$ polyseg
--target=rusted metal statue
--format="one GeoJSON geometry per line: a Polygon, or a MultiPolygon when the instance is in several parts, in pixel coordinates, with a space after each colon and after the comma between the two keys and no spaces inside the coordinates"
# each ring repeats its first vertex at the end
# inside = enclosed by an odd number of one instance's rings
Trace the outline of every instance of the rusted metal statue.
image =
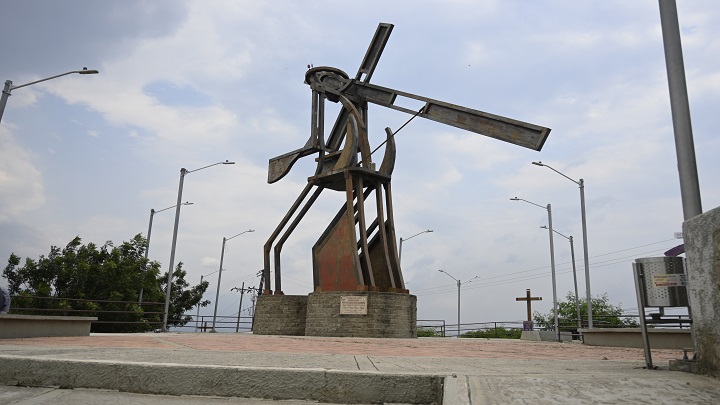
{"type": "Polygon", "coordinates": [[[269,160],[268,182],[273,183],[284,177],[299,158],[316,154],[317,170],[264,246],[264,295],[282,295],[281,264],[280,257],[282,246],[324,189],[345,192],[346,202],[312,248],[314,291],[369,291],[407,293],[398,258],[392,206],[391,177],[395,163],[396,149],[392,130],[387,127],[384,155],[379,168],[372,160],[372,151],[368,137],[368,103],[376,104],[536,150],[541,149],[551,129],[371,84],[370,80],[394,25],[380,23],[355,78],[351,78],[340,69],[329,67],[312,67],[306,72],[305,81],[312,90],[311,136],[304,147],[269,160]],[[326,135],[324,125],[325,100],[341,104],[342,108],[332,129],[326,135]],[[394,104],[398,96],[423,102],[424,106],[417,112],[394,104]],[[272,248],[274,253],[275,289],[271,289],[270,254],[272,248]],[[366,202],[371,201],[374,193],[374,219],[366,218],[366,202]]]}

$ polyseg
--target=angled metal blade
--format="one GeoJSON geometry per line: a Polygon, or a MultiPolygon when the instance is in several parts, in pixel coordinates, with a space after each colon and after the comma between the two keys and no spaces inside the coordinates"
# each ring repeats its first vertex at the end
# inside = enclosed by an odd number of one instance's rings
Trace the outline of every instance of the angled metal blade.
{"type": "Polygon", "coordinates": [[[355,78],[355,80],[361,81],[365,83],[368,83],[376,67],[380,57],[386,45],[394,25],[386,23],[380,23],[377,28],[372,40],[355,78]]]}
{"type": "Polygon", "coordinates": [[[408,113],[413,115],[419,112],[393,104],[398,96],[421,101],[425,103],[418,116],[521,146],[538,151],[541,150],[551,130],[548,128],[509,118],[416,95],[366,83],[356,81],[342,92],[343,95],[356,102],[365,101],[408,113]]]}
{"type": "MultiPolygon", "coordinates": [[[[377,28],[357,73],[354,79],[364,83],[368,83],[373,74],[392,31],[394,24],[380,23],[377,28]]],[[[338,115],[338,117],[332,129],[327,138],[326,145],[328,149],[334,150],[338,149],[340,143],[344,137],[344,133],[348,116],[347,110],[342,109],[338,115]]]]}

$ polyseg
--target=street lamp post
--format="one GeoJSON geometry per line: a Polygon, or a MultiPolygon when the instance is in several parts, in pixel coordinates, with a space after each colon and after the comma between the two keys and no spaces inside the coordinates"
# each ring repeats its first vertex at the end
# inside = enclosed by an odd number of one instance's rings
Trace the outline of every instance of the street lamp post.
{"type": "Polygon", "coordinates": [[[178,229],[180,212],[184,179],[185,175],[190,173],[221,164],[235,164],[235,162],[227,161],[216,163],[193,170],[189,171],[185,168],[181,168],[175,217],[172,243],[171,246],[171,252],[166,290],[166,295],[163,319],[163,331],[167,332],[167,326],[172,285],[172,280],[178,229]]]}
{"type": "Polygon", "coordinates": [[[457,323],[457,338],[460,338],[460,312],[461,304],[460,297],[461,285],[466,284],[473,281],[479,277],[478,275],[463,283],[448,273],[441,269],[437,271],[444,273],[456,281],[457,286],[458,290],[457,323]]]}
{"type": "Polygon", "coordinates": [[[430,229],[427,230],[423,231],[416,234],[408,238],[404,239],[400,237],[399,249],[399,253],[398,262],[401,263],[402,252],[402,248],[403,242],[408,240],[425,233],[431,233],[434,231],[430,229]]]}
{"type": "Polygon", "coordinates": [[[582,178],[576,181],[550,166],[539,161],[531,163],[535,165],[546,167],[578,185],[580,192],[581,214],[583,240],[584,266],[585,274],[586,290],[587,306],[588,328],[593,330],[592,304],[590,280],[589,258],[587,237],[586,214],[584,188],[584,181],[582,178]]]}
{"type": "Polygon", "coordinates": [[[554,252],[554,246],[552,222],[551,204],[549,204],[545,207],[527,200],[516,197],[509,199],[515,201],[523,201],[536,206],[547,210],[548,215],[550,252],[553,298],[554,326],[556,333],[557,342],[561,340],[559,326],[558,309],[556,285],[556,276],[554,252]]]}
{"type": "Polygon", "coordinates": [[[223,264],[225,248],[226,241],[234,238],[248,232],[254,232],[254,229],[249,229],[233,236],[228,238],[223,237],[222,247],[221,252],[220,266],[218,272],[218,278],[216,294],[216,298],[214,306],[214,310],[213,321],[211,332],[216,332],[215,325],[216,327],[216,321],[218,305],[220,289],[221,277],[223,269],[223,264]]]}
{"type": "MultiPolygon", "coordinates": [[[[155,214],[175,207],[176,206],[172,206],[157,211],[153,209],[151,209],[148,229],[146,243],[144,258],[148,259],[151,231],[152,230],[153,218],[155,214]]],[[[139,294],[138,305],[142,306],[144,288],[142,283],[141,288],[139,294]]],[[[194,203],[186,202],[181,205],[191,205],[194,203]]],[[[143,273],[146,271],[143,269],[143,273]]]]}
{"type": "Polygon", "coordinates": [[[667,74],[677,162],[684,219],[687,220],[702,213],[702,207],[694,145],[682,49],[677,11],[676,1],[667,1],[659,0],[661,26],[667,74]]]}
{"type": "MultiPolygon", "coordinates": [[[[202,300],[198,302],[197,307],[196,321],[195,324],[196,324],[195,331],[198,332],[198,325],[200,308],[202,301],[202,300]]],[[[205,275],[201,275],[200,282],[201,287],[203,282],[204,277],[211,275],[219,271],[217,270],[215,271],[205,275]]]]}
{"type": "MultiPolygon", "coordinates": [[[[572,262],[573,276],[575,295],[576,312],[578,324],[578,328],[582,328],[582,323],[580,306],[578,289],[576,267],[575,262],[574,247],[573,236],[567,236],[555,230],[552,231],[569,240],[571,251],[571,258],[572,262]]],[[[544,229],[548,229],[548,226],[540,226],[544,229]]]]}
{"type": "Polygon", "coordinates": [[[35,81],[17,86],[13,86],[12,81],[6,79],[2,94],[0,97],[0,121],[1,121],[8,99],[11,94],[12,90],[13,90],[28,86],[60,77],[67,75],[74,74],[97,74],[100,72],[97,70],[88,70],[86,67],[81,70],[76,70],[67,72],[35,81]]]}

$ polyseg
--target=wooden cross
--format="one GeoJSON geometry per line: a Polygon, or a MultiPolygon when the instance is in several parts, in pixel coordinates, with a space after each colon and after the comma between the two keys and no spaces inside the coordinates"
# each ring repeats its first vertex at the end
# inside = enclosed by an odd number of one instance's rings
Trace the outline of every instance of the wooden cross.
{"type": "Polygon", "coordinates": [[[530,289],[526,289],[526,296],[524,297],[520,297],[516,298],[516,301],[526,301],[527,305],[527,316],[528,322],[532,322],[532,318],[531,301],[540,300],[542,300],[542,297],[531,297],[531,291],[530,289]]]}

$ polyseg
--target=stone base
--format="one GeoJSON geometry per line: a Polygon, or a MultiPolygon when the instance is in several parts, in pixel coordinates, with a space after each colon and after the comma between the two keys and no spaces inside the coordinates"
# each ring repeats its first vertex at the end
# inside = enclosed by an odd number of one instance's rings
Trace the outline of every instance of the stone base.
{"type": "Polygon", "coordinates": [[[257,303],[255,317],[254,333],[270,335],[295,335],[339,337],[406,338],[417,338],[416,296],[402,293],[368,292],[359,291],[357,292],[317,292],[304,296],[261,296],[257,303]],[[340,308],[342,297],[367,297],[367,314],[341,314],[340,308]]]}
{"type": "Polygon", "coordinates": [[[675,359],[677,360],[669,360],[669,369],[672,371],[679,371],[691,373],[698,373],[697,362],[692,360],[675,359]]]}
{"type": "Polygon", "coordinates": [[[296,295],[262,295],[258,297],[255,312],[255,319],[253,327],[253,333],[261,335],[280,335],[301,336],[305,335],[305,322],[308,297],[296,295]]]}
{"type": "Polygon", "coordinates": [[[309,336],[395,338],[417,338],[416,296],[402,293],[368,292],[316,292],[308,295],[307,317],[305,334],[309,336]],[[341,298],[346,296],[367,297],[367,315],[360,315],[340,314],[341,298]]]}

